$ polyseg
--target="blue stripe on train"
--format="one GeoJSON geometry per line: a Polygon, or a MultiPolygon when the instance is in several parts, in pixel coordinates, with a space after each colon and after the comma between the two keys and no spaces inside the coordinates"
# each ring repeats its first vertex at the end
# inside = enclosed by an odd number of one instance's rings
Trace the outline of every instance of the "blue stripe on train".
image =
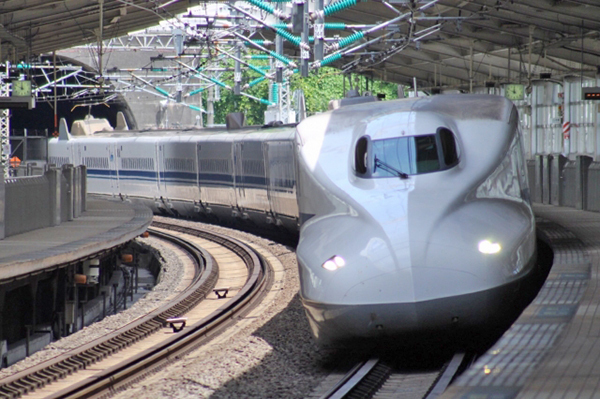
{"type": "MultiPolygon", "coordinates": [[[[233,185],[234,180],[232,175],[225,174],[199,173],[199,185],[217,187],[225,186],[229,187],[233,185]]],[[[191,184],[196,185],[197,174],[188,172],[160,172],[161,182],[165,183],[184,184],[191,184]]],[[[118,174],[119,180],[140,180],[148,182],[157,182],[158,173],[154,171],[126,170],[119,170],[118,174]]],[[[236,186],[243,188],[263,188],[270,184],[269,179],[261,176],[236,176],[236,186]]],[[[99,169],[88,169],[87,172],[88,177],[94,179],[109,179],[116,178],[116,172],[113,170],[99,169]]],[[[296,182],[290,179],[287,179],[279,182],[276,188],[283,188],[292,189],[296,182]]]]}

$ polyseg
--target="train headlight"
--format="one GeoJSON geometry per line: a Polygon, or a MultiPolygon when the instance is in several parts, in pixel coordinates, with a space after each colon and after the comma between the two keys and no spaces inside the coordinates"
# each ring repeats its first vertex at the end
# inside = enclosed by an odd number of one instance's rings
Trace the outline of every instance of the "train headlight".
{"type": "Polygon", "coordinates": [[[323,268],[330,271],[334,271],[344,266],[345,266],[346,262],[345,261],[342,257],[338,255],[334,255],[322,264],[323,268]]]}
{"type": "Polygon", "coordinates": [[[484,254],[495,254],[500,252],[501,250],[501,246],[499,243],[488,241],[490,240],[484,240],[479,242],[478,247],[479,251],[484,254]]]}

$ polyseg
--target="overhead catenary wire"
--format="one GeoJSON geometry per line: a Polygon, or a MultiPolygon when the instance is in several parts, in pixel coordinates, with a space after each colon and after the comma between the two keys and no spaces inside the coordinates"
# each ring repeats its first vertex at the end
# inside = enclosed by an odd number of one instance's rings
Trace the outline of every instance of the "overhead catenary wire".
{"type": "Polygon", "coordinates": [[[284,29],[279,27],[274,27],[267,24],[251,14],[229,2],[228,6],[260,24],[264,27],[271,30],[291,43],[304,49],[309,50],[308,44],[302,42],[300,37],[295,36],[291,33],[284,29]]]}
{"type": "Polygon", "coordinates": [[[356,41],[361,39],[367,35],[383,29],[391,25],[406,19],[413,16],[415,12],[420,12],[425,10],[436,4],[440,0],[433,0],[429,2],[418,8],[414,11],[407,12],[392,19],[382,23],[374,26],[366,30],[357,32],[353,34],[342,39],[337,43],[330,45],[328,49],[330,51],[335,51],[347,46],[352,43],[356,41]]]}
{"type": "Polygon", "coordinates": [[[293,68],[297,68],[297,64],[286,57],[273,51],[267,49],[261,45],[249,38],[235,31],[230,32],[253,46],[262,51],[265,52],[275,58],[287,65],[293,68]]]}
{"type": "MultiPolygon", "coordinates": [[[[192,67],[178,60],[177,62],[181,65],[185,67],[194,71],[198,74],[198,76],[230,91],[234,91],[234,89],[225,83],[219,80],[212,77],[207,76],[197,71],[192,67]]],[[[276,105],[268,100],[257,97],[245,92],[240,92],[240,94],[246,97],[267,105],[276,105]]]]}

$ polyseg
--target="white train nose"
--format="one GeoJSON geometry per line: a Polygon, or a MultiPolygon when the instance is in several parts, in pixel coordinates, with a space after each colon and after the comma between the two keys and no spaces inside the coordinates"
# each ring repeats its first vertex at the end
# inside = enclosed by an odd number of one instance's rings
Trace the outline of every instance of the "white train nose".
{"type": "MultiPolygon", "coordinates": [[[[495,286],[475,291],[464,290],[465,287],[483,287],[482,277],[459,270],[439,267],[420,267],[395,260],[391,252],[381,248],[379,263],[371,263],[366,257],[358,255],[349,258],[344,266],[335,270],[327,270],[322,267],[312,271],[304,262],[306,258],[299,254],[299,264],[302,282],[301,296],[312,331],[318,343],[322,345],[339,342],[380,337],[412,336],[427,332],[447,332],[451,329],[470,328],[474,326],[490,324],[511,308],[507,303],[513,297],[517,282],[495,286]]],[[[356,240],[356,253],[360,254],[360,240],[356,240]]]]}
{"type": "Polygon", "coordinates": [[[481,255],[474,244],[471,249],[449,244],[447,240],[436,243],[412,240],[399,221],[391,234],[380,225],[358,216],[340,215],[318,220],[304,226],[297,250],[301,282],[301,296],[306,300],[332,305],[405,303],[417,302],[481,290],[482,280],[487,278],[482,267],[475,268],[482,273],[477,273],[463,263],[481,263],[481,255]],[[343,265],[337,266],[336,261],[343,261],[343,265]],[[457,263],[453,258],[462,260],[457,263]],[[445,259],[443,254],[450,254],[445,259]]]}
{"type": "Polygon", "coordinates": [[[414,295],[409,248],[393,248],[394,244],[381,229],[359,217],[340,215],[309,223],[305,226],[296,252],[298,257],[302,290],[301,294],[304,299],[331,304],[384,303],[414,301],[414,295]]]}
{"type": "MultiPolygon", "coordinates": [[[[321,219],[307,224],[297,250],[301,282],[301,297],[314,334],[320,344],[348,339],[408,334],[486,324],[490,316],[507,310],[506,301],[514,296],[515,285],[506,278],[509,270],[503,265],[511,256],[497,252],[498,242],[466,238],[463,242],[446,239],[438,235],[429,240],[412,240],[398,235],[391,237],[381,227],[357,216],[339,216],[321,219]],[[318,234],[325,231],[329,234],[318,234]]],[[[396,233],[402,230],[398,227],[396,233]]]]}

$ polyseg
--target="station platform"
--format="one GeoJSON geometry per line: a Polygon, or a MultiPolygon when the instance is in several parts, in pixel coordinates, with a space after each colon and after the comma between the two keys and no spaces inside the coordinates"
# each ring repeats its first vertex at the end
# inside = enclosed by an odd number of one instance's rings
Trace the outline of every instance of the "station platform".
{"type": "Polygon", "coordinates": [[[498,399],[521,398],[542,399],[565,398],[600,398],[600,213],[582,211],[569,208],[535,204],[534,208],[538,221],[538,229],[549,239],[554,251],[554,260],[549,276],[537,296],[511,327],[492,348],[459,377],[444,394],[442,398],[481,399],[498,399]]]}
{"type": "Polygon", "coordinates": [[[15,279],[19,279],[51,269],[58,266],[108,249],[127,242],[145,232],[152,219],[152,213],[150,209],[145,207],[111,200],[88,197],[87,202],[87,210],[82,212],[81,216],[71,221],[65,222],[58,226],[40,229],[13,236],[0,240],[0,285],[15,279]]]}

